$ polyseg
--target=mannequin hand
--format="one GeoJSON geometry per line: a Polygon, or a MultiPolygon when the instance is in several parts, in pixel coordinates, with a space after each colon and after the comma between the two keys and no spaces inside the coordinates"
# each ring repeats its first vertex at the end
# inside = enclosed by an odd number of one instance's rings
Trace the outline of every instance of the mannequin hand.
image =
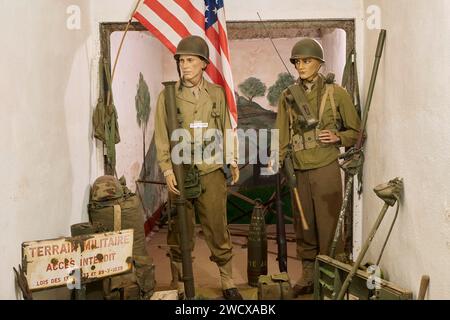
{"type": "Polygon", "coordinates": [[[340,139],[336,134],[329,130],[322,130],[319,134],[319,136],[318,136],[321,143],[328,144],[334,144],[340,142],[340,139]]]}
{"type": "Polygon", "coordinates": [[[275,175],[274,167],[273,169],[274,163],[275,162],[271,159],[269,159],[267,166],[267,171],[268,173],[273,175],[274,173],[275,175]]]}
{"type": "Polygon", "coordinates": [[[268,160],[266,168],[262,168],[261,173],[261,174],[266,175],[273,175],[278,174],[281,167],[280,162],[280,161],[284,161],[280,158],[279,154],[279,150],[275,152],[271,151],[271,154],[268,160]]]}
{"type": "Polygon", "coordinates": [[[232,180],[231,185],[234,185],[239,179],[239,166],[236,164],[234,163],[230,165],[230,168],[232,176],[232,180]]]}
{"type": "Polygon", "coordinates": [[[165,178],[167,186],[170,192],[176,195],[180,195],[180,191],[176,188],[177,184],[176,178],[172,170],[166,170],[164,173],[165,178]]]}

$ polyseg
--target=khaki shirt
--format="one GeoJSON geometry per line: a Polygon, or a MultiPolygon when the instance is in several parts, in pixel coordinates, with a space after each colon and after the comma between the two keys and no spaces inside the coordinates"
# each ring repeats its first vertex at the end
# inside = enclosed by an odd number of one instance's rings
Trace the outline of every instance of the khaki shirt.
{"type": "MultiPolygon", "coordinates": [[[[329,164],[337,159],[340,153],[339,148],[341,146],[349,147],[354,145],[357,140],[361,123],[360,119],[353,104],[351,97],[345,89],[334,83],[334,92],[333,96],[336,104],[336,123],[334,120],[333,112],[329,97],[327,99],[321,122],[318,129],[323,130],[329,130],[335,132],[340,139],[340,144],[329,145],[321,144],[317,147],[312,149],[296,151],[293,158],[294,168],[298,170],[305,170],[323,167],[329,164]]],[[[288,90],[285,90],[280,97],[278,108],[278,112],[275,126],[279,131],[280,164],[284,161],[290,141],[289,118],[288,108],[285,98],[288,90]]],[[[311,109],[311,113],[319,120],[319,110],[322,97],[325,92],[326,88],[323,75],[320,75],[317,81],[323,81],[322,90],[320,97],[319,103],[317,102],[318,94],[318,86],[316,82],[311,91],[306,93],[311,109]]],[[[295,118],[298,115],[294,107],[292,111],[295,118]]]]}
{"type": "MultiPolygon", "coordinates": [[[[190,125],[196,122],[209,124],[207,128],[202,129],[203,135],[207,129],[219,129],[222,133],[225,142],[225,129],[231,129],[230,117],[223,88],[221,86],[213,84],[203,79],[203,83],[199,88],[198,97],[194,96],[193,89],[184,87],[179,91],[180,83],[178,80],[175,89],[176,99],[176,103],[183,119],[182,128],[188,130],[191,135],[191,139],[194,139],[194,130],[190,125]],[[219,114],[217,124],[212,115],[214,103],[215,105],[215,112],[219,114]]],[[[155,141],[157,153],[157,160],[162,172],[172,168],[172,164],[170,154],[171,149],[170,145],[165,102],[164,91],[163,89],[158,98],[155,120],[155,141]]],[[[197,165],[201,175],[207,174],[220,168],[222,168],[223,164],[217,163],[208,164],[203,162],[197,165]]],[[[236,156],[234,152],[232,160],[237,161],[236,156]]],[[[224,148],[223,152],[225,156],[226,151],[224,148]]]]}

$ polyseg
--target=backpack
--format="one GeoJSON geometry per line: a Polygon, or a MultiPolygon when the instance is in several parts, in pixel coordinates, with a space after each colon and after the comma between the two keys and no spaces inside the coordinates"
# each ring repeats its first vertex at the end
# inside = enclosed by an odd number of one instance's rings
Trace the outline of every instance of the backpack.
{"type": "Polygon", "coordinates": [[[123,177],[119,180],[113,176],[105,175],[96,179],[91,189],[90,200],[88,206],[89,219],[91,223],[96,225],[106,231],[115,231],[123,229],[134,229],[133,251],[134,269],[132,275],[114,276],[109,279],[109,283],[105,287],[105,297],[115,290],[136,282],[140,290],[141,298],[148,299],[153,293],[155,285],[154,266],[151,259],[148,255],[145,246],[144,217],[143,208],[140,199],[126,187],[126,182],[123,177]]]}

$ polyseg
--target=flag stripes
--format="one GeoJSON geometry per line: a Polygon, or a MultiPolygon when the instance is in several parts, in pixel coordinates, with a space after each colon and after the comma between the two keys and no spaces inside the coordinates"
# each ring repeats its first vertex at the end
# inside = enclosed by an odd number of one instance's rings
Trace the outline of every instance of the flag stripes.
{"type": "Polygon", "coordinates": [[[226,97],[228,105],[233,129],[237,126],[237,110],[234,92],[233,80],[231,71],[230,58],[226,28],[223,0],[145,0],[138,8],[134,16],[142,24],[174,54],[178,43],[185,37],[191,35],[195,35],[203,37],[208,45],[210,53],[210,63],[206,71],[205,77],[210,81],[224,87],[226,97]],[[213,19],[212,22],[208,23],[208,17],[213,19]]]}

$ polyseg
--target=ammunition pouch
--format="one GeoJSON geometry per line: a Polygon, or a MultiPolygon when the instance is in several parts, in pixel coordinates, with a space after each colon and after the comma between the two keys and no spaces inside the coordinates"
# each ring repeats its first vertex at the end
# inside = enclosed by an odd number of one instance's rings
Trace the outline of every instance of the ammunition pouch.
{"type": "Polygon", "coordinates": [[[198,169],[197,166],[193,165],[194,166],[188,166],[190,167],[186,170],[184,183],[185,185],[185,189],[186,199],[194,199],[199,197],[202,193],[202,188],[200,180],[200,174],[198,169]]]}
{"type": "Polygon", "coordinates": [[[317,143],[318,135],[317,129],[312,129],[314,130],[310,130],[303,133],[303,140],[305,149],[307,150],[315,148],[319,146],[319,145],[318,141],[317,143]]]}
{"type": "Polygon", "coordinates": [[[290,300],[294,298],[293,292],[288,273],[284,272],[279,274],[273,275],[261,275],[258,280],[258,300],[290,300]]]}
{"type": "Polygon", "coordinates": [[[318,128],[312,130],[306,131],[302,133],[296,134],[292,137],[292,147],[294,152],[305,150],[313,149],[321,146],[320,142],[318,140],[318,135],[320,131],[318,128]]]}

